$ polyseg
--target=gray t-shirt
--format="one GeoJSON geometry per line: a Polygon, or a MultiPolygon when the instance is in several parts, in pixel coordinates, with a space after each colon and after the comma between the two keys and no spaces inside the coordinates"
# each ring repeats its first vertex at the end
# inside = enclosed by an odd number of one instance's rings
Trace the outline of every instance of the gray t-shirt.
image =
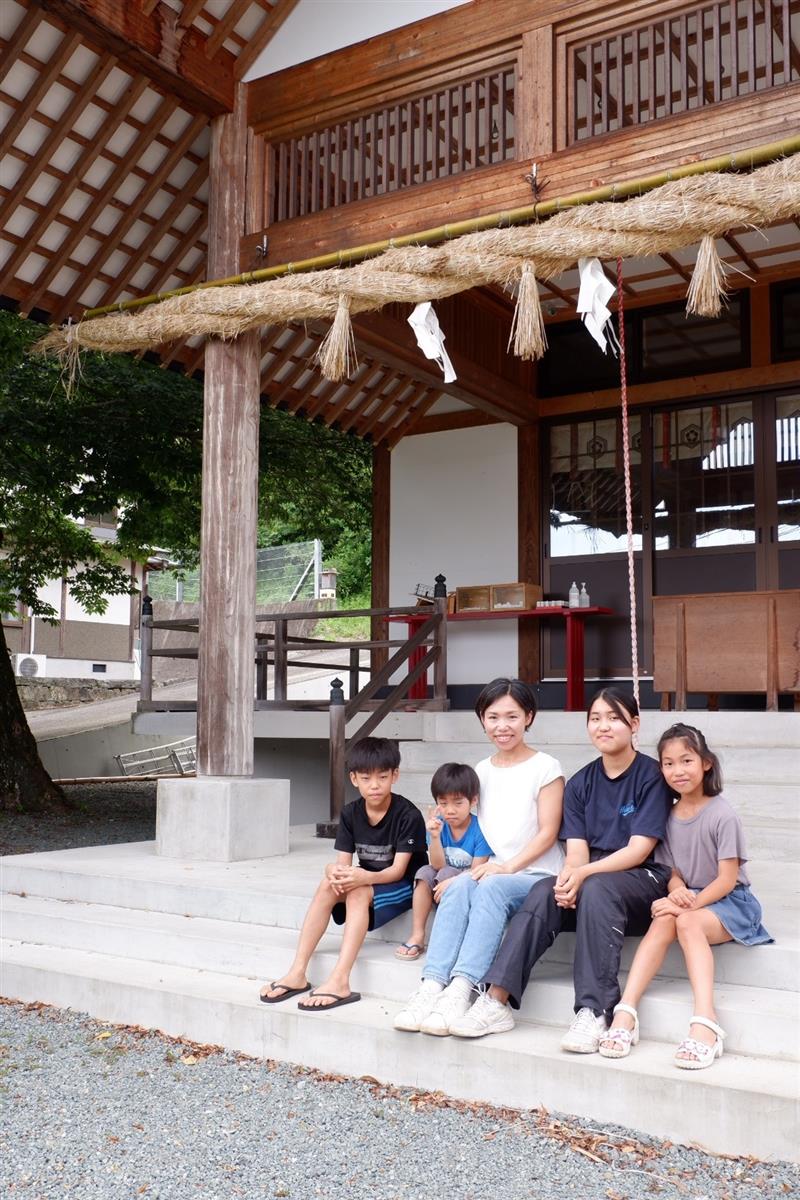
{"type": "Polygon", "coordinates": [[[749,879],[743,867],[747,855],[740,818],[722,795],[714,797],[691,819],[683,820],[670,813],[664,838],[654,851],[655,860],[675,869],[689,888],[699,891],[709,885],[718,875],[719,860],[738,858],[740,862],[737,883],[749,886],[749,879]]]}

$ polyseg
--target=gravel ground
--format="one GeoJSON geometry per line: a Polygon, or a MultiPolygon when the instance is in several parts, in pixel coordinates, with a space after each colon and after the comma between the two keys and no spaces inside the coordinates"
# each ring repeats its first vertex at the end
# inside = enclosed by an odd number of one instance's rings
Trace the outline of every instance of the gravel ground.
{"type": "Polygon", "coordinates": [[[112,784],[88,784],[65,786],[64,792],[77,806],[75,810],[63,813],[49,813],[33,816],[0,812],[0,854],[13,854],[136,841],[151,840],[155,837],[156,782],[116,782],[112,784]]]}
{"type": "Polygon", "coordinates": [[[599,1128],[541,1112],[500,1110],[313,1072],[197,1046],[133,1028],[111,1026],[71,1012],[7,1001],[0,1009],[0,1095],[4,1116],[0,1146],[0,1187],[4,1196],[51,1200],[73,1196],[85,1200],[169,1200],[285,1197],[294,1200],[417,1200],[447,1196],[457,1200],[649,1200],[656,1195],[695,1200],[761,1200],[800,1194],[800,1167],[708,1155],[612,1127],[599,1128]]]}

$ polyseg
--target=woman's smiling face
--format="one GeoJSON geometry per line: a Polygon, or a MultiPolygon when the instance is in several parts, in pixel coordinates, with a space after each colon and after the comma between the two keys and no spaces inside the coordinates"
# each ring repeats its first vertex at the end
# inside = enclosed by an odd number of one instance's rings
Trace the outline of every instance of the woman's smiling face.
{"type": "Polygon", "coordinates": [[[638,717],[628,716],[628,722],[619,714],[607,700],[599,698],[592,704],[589,714],[587,726],[591,740],[600,752],[609,755],[614,755],[631,747],[633,734],[637,730],[639,723],[638,717]]]}
{"type": "Polygon", "coordinates": [[[483,712],[482,723],[487,735],[499,750],[506,752],[514,749],[522,743],[526,729],[532,723],[533,714],[524,710],[508,693],[495,701],[483,712]]]}

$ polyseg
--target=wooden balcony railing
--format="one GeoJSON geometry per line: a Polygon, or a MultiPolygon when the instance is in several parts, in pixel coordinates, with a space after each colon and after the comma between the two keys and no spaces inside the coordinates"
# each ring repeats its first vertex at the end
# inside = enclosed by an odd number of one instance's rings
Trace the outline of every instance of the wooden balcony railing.
{"type": "Polygon", "coordinates": [[[717,0],[664,18],[570,47],[572,89],[568,130],[570,144],[630,126],[642,124],[800,80],[800,3],[796,0],[717,0]]]}
{"type": "Polygon", "coordinates": [[[316,212],[514,158],[515,65],[510,64],[485,74],[269,146],[268,174],[271,181],[270,218],[271,223],[316,212]]]}

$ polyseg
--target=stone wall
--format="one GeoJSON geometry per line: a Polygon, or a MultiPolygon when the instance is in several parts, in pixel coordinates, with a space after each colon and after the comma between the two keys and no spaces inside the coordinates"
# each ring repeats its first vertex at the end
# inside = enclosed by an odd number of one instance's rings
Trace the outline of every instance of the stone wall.
{"type": "Polygon", "coordinates": [[[43,708],[71,705],[115,698],[128,694],[137,694],[139,690],[139,681],[116,680],[53,678],[35,678],[29,679],[18,677],[17,688],[24,709],[30,711],[43,708]]]}

